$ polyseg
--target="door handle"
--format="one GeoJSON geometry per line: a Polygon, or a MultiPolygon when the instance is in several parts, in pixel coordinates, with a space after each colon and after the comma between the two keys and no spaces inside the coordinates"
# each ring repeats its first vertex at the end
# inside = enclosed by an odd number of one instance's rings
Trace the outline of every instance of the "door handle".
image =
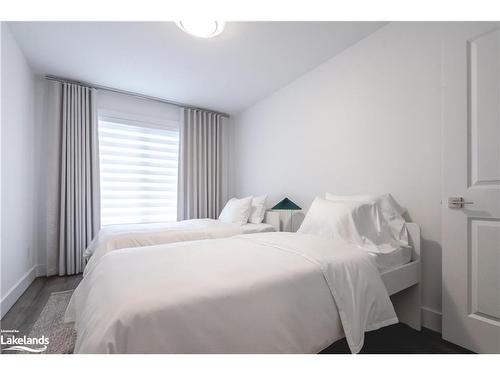
{"type": "Polygon", "coordinates": [[[448,200],[448,207],[451,208],[455,209],[462,208],[467,204],[474,204],[474,202],[468,202],[462,197],[449,197],[448,200]]]}

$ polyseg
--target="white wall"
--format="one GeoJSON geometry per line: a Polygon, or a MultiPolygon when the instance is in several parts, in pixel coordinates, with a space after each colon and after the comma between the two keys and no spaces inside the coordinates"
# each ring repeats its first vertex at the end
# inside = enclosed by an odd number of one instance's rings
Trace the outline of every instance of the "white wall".
{"type": "Polygon", "coordinates": [[[2,22],[1,65],[1,88],[2,92],[1,105],[2,134],[1,141],[1,179],[2,183],[1,198],[1,250],[1,317],[5,313],[29,285],[35,276],[36,266],[36,216],[35,197],[36,193],[35,166],[34,85],[34,75],[6,24],[2,22]]]}
{"type": "Polygon", "coordinates": [[[439,329],[439,312],[441,308],[440,186],[441,170],[440,76],[440,25],[428,23],[391,23],[235,117],[235,151],[234,188],[237,195],[268,193],[271,206],[286,195],[307,210],[315,196],[322,195],[327,191],[340,194],[375,192],[390,192],[409,212],[408,219],[422,225],[423,247],[423,286],[424,323],[431,328],[439,329]]]}

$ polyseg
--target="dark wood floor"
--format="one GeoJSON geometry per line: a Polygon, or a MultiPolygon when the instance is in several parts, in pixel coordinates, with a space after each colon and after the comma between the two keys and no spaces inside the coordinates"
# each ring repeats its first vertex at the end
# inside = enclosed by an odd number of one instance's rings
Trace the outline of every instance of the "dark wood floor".
{"type": "MultiPolygon", "coordinates": [[[[366,334],[364,346],[361,353],[384,354],[462,354],[471,352],[442,339],[439,333],[424,329],[420,332],[414,330],[403,324],[396,324],[366,334]]],[[[45,305],[51,293],[73,289],[81,282],[81,275],[76,276],[37,278],[0,322],[1,329],[17,329],[21,335],[28,334],[45,305]]],[[[350,353],[345,338],[335,343],[328,348],[321,352],[321,354],[345,354],[350,353]]]]}
{"type": "Polygon", "coordinates": [[[48,300],[51,293],[75,289],[82,279],[82,275],[59,277],[57,276],[36,278],[34,281],[14,305],[5,315],[0,322],[0,327],[5,330],[9,330],[14,329],[19,331],[19,335],[27,335],[31,330],[48,300]]]}
{"type": "MultiPolygon", "coordinates": [[[[399,323],[370,332],[365,334],[365,341],[361,354],[469,354],[473,352],[453,344],[442,339],[439,333],[423,328],[420,332],[415,330],[404,324],[399,323]]],[[[350,353],[346,340],[341,339],[319,354],[345,354],[350,353]]]]}

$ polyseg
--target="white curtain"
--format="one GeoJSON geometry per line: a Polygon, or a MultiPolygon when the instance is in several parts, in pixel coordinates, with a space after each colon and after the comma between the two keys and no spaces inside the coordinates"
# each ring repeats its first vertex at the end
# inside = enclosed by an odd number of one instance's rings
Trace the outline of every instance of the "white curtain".
{"type": "Polygon", "coordinates": [[[96,98],[96,90],[90,88],[68,83],[49,82],[47,92],[47,148],[42,156],[45,166],[42,170],[46,173],[43,179],[46,191],[46,201],[43,210],[46,214],[46,275],[68,275],[82,272],[84,266],[83,253],[100,227],[100,218],[98,152],[96,98]]]}
{"type": "Polygon", "coordinates": [[[182,110],[180,139],[179,162],[178,197],[178,220],[183,220],[197,218],[217,218],[222,208],[224,168],[223,155],[223,128],[221,115],[207,111],[183,108],[182,110]]]}
{"type": "Polygon", "coordinates": [[[99,229],[100,225],[99,202],[98,140],[97,135],[96,90],[74,84],[62,83],[61,144],[61,165],[60,174],[61,186],[60,190],[59,261],[59,275],[82,273],[84,266],[83,253],[99,229]]]}

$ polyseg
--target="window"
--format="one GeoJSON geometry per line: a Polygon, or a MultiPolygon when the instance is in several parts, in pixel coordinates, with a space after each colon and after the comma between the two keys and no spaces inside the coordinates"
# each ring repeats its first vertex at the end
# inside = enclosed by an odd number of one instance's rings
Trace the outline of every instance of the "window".
{"type": "Polygon", "coordinates": [[[177,185],[179,130],[173,126],[169,128],[151,124],[101,118],[99,122],[100,181],[101,189],[101,225],[140,223],[171,222],[177,220],[177,185]]]}

